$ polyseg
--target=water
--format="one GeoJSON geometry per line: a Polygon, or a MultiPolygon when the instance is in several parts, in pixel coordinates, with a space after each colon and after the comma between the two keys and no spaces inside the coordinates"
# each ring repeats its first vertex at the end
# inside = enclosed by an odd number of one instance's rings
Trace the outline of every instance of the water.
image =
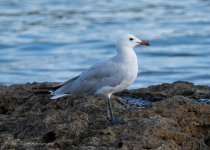
{"type": "Polygon", "coordinates": [[[205,104],[210,105],[210,99],[197,99],[199,100],[194,100],[195,103],[202,104],[207,105],[205,104]]]}
{"type": "MultiPolygon", "coordinates": [[[[126,96],[122,96],[124,97],[121,97],[123,101],[122,102],[129,107],[136,107],[143,108],[147,108],[151,106],[153,105],[151,104],[157,101],[146,100],[146,99],[132,97],[126,96]]],[[[197,104],[208,105],[210,105],[210,99],[193,99],[192,101],[197,104]]],[[[166,98],[160,98],[158,101],[164,100],[166,98]]]]}
{"type": "Polygon", "coordinates": [[[124,103],[129,106],[132,107],[146,108],[151,106],[152,105],[152,101],[146,100],[139,98],[130,97],[126,96],[123,96],[122,99],[123,99],[123,103],[124,103]]]}
{"type": "Polygon", "coordinates": [[[64,81],[77,75],[90,66],[102,60],[105,60],[115,54],[114,43],[117,37],[121,34],[126,32],[133,33],[142,39],[149,40],[153,46],[147,47],[137,47],[136,50],[139,60],[139,74],[137,79],[131,88],[144,87],[165,82],[171,82],[179,80],[191,81],[197,84],[201,84],[210,85],[210,5],[210,1],[206,0],[179,0],[175,1],[155,0],[131,0],[124,3],[120,0],[95,1],[90,0],[0,0],[0,84],[7,85],[18,83],[52,81],[64,81]]]}

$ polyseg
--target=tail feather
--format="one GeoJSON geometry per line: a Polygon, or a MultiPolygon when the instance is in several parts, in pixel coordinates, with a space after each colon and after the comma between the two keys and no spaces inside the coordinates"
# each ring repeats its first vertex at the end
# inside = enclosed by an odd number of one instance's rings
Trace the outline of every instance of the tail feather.
{"type": "Polygon", "coordinates": [[[53,95],[53,93],[51,86],[50,88],[35,88],[32,90],[38,90],[33,93],[36,94],[47,94],[50,95],[48,94],[52,95],[51,99],[55,100],[65,96],[68,96],[70,94],[67,94],[53,95]]]}
{"type": "Polygon", "coordinates": [[[34,94],[52,94],[53,92],[54,91],[55,91],[61,87],[68,84],[71,84],[78,78],[80,77],[79,76],[75,77],[61,84],[56,85],[51,87],[36,87],[31,89],[35,91],[34,94]]]}
{"type": "Polygon", "coordinates": [[[57,99],[68,95],[70,94],[62,94],[58,95],[54,95],[53,96],[54,92],[55,91],[63,86],[68,85],[66,84],[70,85],[78,78],[80,77],[79,76],[75,77],[67,81],[62,84],[56,85],[57,86],[47,87],[36,87],[31,89],[34,91],[34,94],[50,94],[53,95],[52,98],[50,99],[57,99]]]}
{"type": "Polygon", "coordinates": [[[62,97],[64,97],[70,95],[68,94],[63,94],[61,95],[55,95],[50,98],[54,100],[61,98],[62,97]]]}

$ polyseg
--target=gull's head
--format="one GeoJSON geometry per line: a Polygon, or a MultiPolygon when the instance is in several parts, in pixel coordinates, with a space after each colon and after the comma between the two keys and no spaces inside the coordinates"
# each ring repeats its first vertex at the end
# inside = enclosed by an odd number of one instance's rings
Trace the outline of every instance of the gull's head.
{"type": "Polygon", "coordinates": [[[138,39],[137,37],[131,34],[126,34],[117,41],[117,47],[120,48],[133,48],[139,45],[146,46],[150,46],[150,43],[146,41],[138,39]]]}

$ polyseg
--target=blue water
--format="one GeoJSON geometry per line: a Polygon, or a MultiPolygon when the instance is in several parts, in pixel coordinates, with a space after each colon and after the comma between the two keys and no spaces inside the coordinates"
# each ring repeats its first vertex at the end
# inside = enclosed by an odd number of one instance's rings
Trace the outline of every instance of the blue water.
{"type": "Polygon", "coordinates": [[[120,35],[127,32],[132,33],[142,39],[150,41],[153,46],[147,47],[137,47],[136,50],[139,60],[139,74],[137,79],[131,88],[145,87],[150,85],[180,80],[191,81],[197,84],[203,84],[210,85],[210,0],[178,0],[174,1],[156,0],[133,0],[124,2],[121,0],[108,0],[104,1],[88,0],[0,0],[0,84],[7,85],[18,83],[52,81],[60,82],[76,76],[88,67],[102,60],[106,60],[115,54],[115,47],[114,43],[120,35]]]}

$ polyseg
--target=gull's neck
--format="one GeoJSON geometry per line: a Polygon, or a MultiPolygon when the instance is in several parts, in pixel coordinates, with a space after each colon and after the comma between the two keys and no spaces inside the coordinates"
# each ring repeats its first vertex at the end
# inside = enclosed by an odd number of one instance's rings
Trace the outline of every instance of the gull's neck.
{"type": "Polygon", "coordinates": [[[136,77],[138,73],[138,60],[135,52],[133,48],[131,47],[121,47],[119,50],[117,47],[117,51],[118,53],[114,58],[113,56],[112,61],[114,61],[118,63],[119,63],[121,68],[125,68],[125,70],[128,74],[129,80],[131,79],[131,83],[133,82],[136,77]]]}
{"type": "Polygon", "coordinates": [[[128,60],[137,59],[136,53],[135,52],[133,48],[131,47],[125,46],[121,46],[123,47],[117,47],[117,50],[118,54],[117,54],[120,58],[121,56],[121,60],[122,59],[128,60]]]}

